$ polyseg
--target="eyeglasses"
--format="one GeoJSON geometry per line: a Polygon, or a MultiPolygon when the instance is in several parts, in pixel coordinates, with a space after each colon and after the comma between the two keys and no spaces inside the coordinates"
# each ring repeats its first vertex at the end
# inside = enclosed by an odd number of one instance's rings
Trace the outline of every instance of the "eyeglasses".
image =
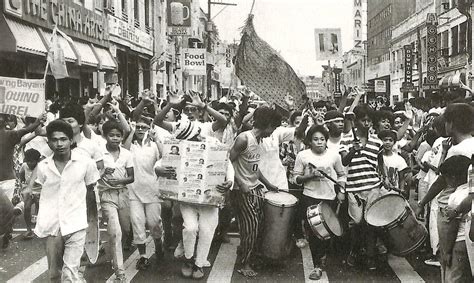
{"type": "Polygon", "coordinates": [[[147,130],[151,127],[147,126],[141,125],[137,125],[136,128],[138,130],[147,130]]]}
{"type": "Polygon", "coordinates": [[[196,112],[197,110],[197,108],[195,107],[186,107],[182,110],[186,113],[196,112]]]}

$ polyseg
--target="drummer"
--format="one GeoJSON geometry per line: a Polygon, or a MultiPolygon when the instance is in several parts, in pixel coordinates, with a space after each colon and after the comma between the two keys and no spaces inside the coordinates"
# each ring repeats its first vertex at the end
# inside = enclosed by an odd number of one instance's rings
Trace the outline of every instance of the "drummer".
{"type": "MultiPolygon", "coordinates": [[[[308,131],[305,138],[305,143],[310,148],[300,152],[297,156],[293,173],[295,183],[304,185],[304,189],[300,208],[306,211],[309,206],[318,204],[324,201],[332,202],[337,198],[340,202],[344,200],[344,190],[346,179],[346,175],[340,156],[336,151],[327,151],[327,143],[329,136],[329,132],[323,126],[317,125],[313,125],[308,131]],[[319,171],[323,171],[337,181],[338,185],[336,189],[333,183],[322,175],[319,171]]],[[[322,271],[325,267],[326,259],[326,251],[329,244],[319,239],[313,235],[309,237],[309,244],[313,259],[314,268],[310,274],[308,279],[315,280],[319,280],[322,275],[322,271]]],[[[308,234],[311,234],[310,224],[306,219],[305,224],[305,228],[308,234]]]]}

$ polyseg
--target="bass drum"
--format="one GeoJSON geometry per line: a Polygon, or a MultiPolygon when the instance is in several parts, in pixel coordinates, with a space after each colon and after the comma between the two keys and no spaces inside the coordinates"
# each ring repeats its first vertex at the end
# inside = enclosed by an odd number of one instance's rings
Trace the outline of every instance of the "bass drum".
{"type": "Polygon", "coordinates": [[[262,231],[261,246],[261,251],[264,256],[270,259],[281,259],[286,257],[291,253],[292,244],[291,235],[293,231],[293,223],[296,210],[296,206],[298,201],[296,197],[286,192],[267,192],[265,195],[263,233],[262,231]]]}
{"type": "Polygon", "coordinates": [[[384,232],[384,241],[387,247],[392,254],[400,256],[405,256],[414,251],[422,245],[428,236],[428,232],[422,223],[417,220],[414,213],[404,198],[395,194],[389,194],[381,197],[374,201],[366,208],[365,219],[368,224],[372,226],[381,228],[384,232]]]}
{"type": "Polygon", "coordinates": [[[334,236],[342,236],[344,231],[343,227],[336,214],[331,207],[328,202],[322,202],[318,204],[307,207],[307,219],[310,226],[315,236],[321,240],[327,240],[334,236]]]}

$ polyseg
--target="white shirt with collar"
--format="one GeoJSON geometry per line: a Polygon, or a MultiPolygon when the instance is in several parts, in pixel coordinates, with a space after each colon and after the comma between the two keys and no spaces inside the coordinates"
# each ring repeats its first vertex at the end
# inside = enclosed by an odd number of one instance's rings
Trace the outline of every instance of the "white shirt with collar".
{"type": "MultiPolygon", "coordinates": [[[[119,148],[120,152],[119,151],[119,156],[116,161],[113,156],[107,149],[105,144],[101,149],[104,163],[104,168],[113,168],[114,172],[108,176],[109,178],[122,179],[128,176],[126,170],[128,168],[133,168],[134,166],[132,153],[128,150],[122,147],[119,148]]],[[[117,189],[124,188],[127,186],[122,185],[118,187],[111,186],[111,185],[105,182],[101,179],[99,182],[99,186],[103,189],[117,189]]]]}
{"type": "Polygon", "coordinates": [[[36,182],[42,185],[42,189],[39,203],[40,205],[36,224],[35,233],[38,237],[57,236],[60,231],[63,236],[88,228],[86,198],[87,186],[95,183],[100,177],[99,173],[94,162],[90,159],[84,157],[77,153],[72,152],[71,159],[66,165],[61,174],[59,173],[52,156],[45,159],[38,164],[38,170],[36,182]]]}

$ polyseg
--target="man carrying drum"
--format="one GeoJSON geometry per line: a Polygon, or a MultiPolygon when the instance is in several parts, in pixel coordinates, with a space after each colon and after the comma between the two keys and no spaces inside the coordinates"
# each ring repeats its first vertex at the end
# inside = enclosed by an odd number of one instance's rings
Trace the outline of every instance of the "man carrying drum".
{"type": "Polygon", "coordinates": [[[235,186],[231,196],[234,209],[237,215],[241,241],[240,260],[241,267],[238,272],[247,277],[253,277],[257,275],[250,265],[251,258],[254,254],[257,244],[257,238],[262,227],[263,217],[263,204],[264,196],[263,187],[259,181],[263,183],[268,190],[277,191],[277,187],[269,183],[267,179],[262,175],[259,169],[259,164],[262,152],[261,143],[262,139],[270,136],[273,132],[281,123],[281,118],[276,111],[268,107],[258,107],[253,114],[254,120],[253,129],[242,133],[238,135],[230,151],[230,159],[235,171],[235,186]]]}
{"type": "Polygon", "coordinates": [[[340,153],[342,157],[342,164],[347,167],[347,177],[346,190],[348,193],[348,211],[354,225],[351,229],[351,250],[347,260],[348,266],[355,266],[358,253],[360,248],[360,244],[364,242],[367,253],[367,268],[370,270],[376,270],[375,259],[375,248],[376,240],[374,228],[369,226],[364,220],[364,213],[368,203],[376,196],[379,195],[381,183],[377,170],[377,155],[383,143],[376,136],[369,133],[369,129],[372,123],[372,111],[367,105],[360,105],[354,108],[355,120],[355,130],[344,135],[341,141],[340,153]]]}
{"type": "MultiPolygon", "coordinates": [[[[329,133],[323,126],[313,125],[308,131],[305,138],[305,142],[310,148],[299,153],[296,158],[293,174],[297,184],[303,184],[304,188],[300,209],[306,210],[313,205],[317,205],[322,202],[333,202],[336,198],[341,202],[345,198],[343,190],[346,180],[346,175],[342,164],[340,155],[336,152],[327,150],[327,141],[329,137],[329,133]],[[331,177],[337,180],[339,190],[336,190],[333,183],[322,175],[319,171],[323,171],[331,177]]],[[[313,258],[314,270],[309,274],[309,279],[314,280],[319,280],[322,274],[322,270],[325,266],[326,258],[326,251],[329,244],[318,238],[313,235],[309,237],[309,244],[313,258]]],[[[307,218],[305,224],[305,228],[308,233],[311,233],[311,224],[307,218]]]]}

